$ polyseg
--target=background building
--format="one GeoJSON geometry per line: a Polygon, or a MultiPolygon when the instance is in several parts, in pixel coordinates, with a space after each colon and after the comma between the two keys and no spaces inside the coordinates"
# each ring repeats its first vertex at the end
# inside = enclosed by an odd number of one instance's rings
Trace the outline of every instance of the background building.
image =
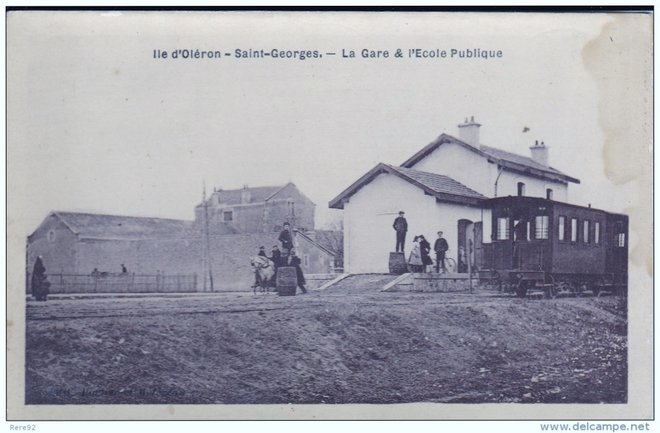
{"type": "Polygon", "coordinates": [[[320,236],[320,243],[314,231],[314,204],[291,183],[278,187],[259,187],[225,191],[216,189],[206,202],[207,226],[203,202],[195,208],[196,221],[52,211],[28,238],[26,255],[27,273],[31,272],[37,257],[41,255],[48,274],[60,278],[51,278],[52,291],[85,291],[84,283],[76,283],[76,287],[65,287],[77,276],[89,276],[94,272],[109,276],[121,274],[123,264],[129,274],[141,276],[179,275],[196,278],[196,290],[210,290],[209,267],[214,279],[214,291],[250,290],[254,279],[250,259],[264,246],[268,255],[274,245],[279,245],[278,236],[284,222],[288,222],[293,226],[294,244],[304,272],[309,275],[334,273],[336,265],[337,245],[327,241],[333,236],[320,236]]]}

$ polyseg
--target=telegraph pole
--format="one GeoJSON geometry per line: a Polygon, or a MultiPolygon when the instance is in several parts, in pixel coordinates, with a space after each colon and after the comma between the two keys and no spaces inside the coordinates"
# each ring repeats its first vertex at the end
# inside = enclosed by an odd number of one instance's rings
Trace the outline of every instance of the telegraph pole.
{"type": "Polygon", "coordinates": [[[205,181],[203,181],[203,195],[204,217],[204,267],[203,271],[204,273],[204,283],[203,288],[205,292],[207,289],[206,280],[208,271],[209,285],[210,291],[213,292],[214,290],[213,277],[210,256],[210,242],[209,227],[208,208],[208,204],[206,198],[206,192],[205,181]]]}

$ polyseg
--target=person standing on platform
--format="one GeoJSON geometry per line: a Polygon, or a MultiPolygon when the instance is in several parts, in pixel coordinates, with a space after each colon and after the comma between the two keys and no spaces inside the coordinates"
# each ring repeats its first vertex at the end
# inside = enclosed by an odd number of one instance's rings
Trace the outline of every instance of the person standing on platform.
{"type": "Polygon", "coordinates": [[[419,235],[419,243],[422,262],[422,272],[425,273],[427,272],[427,266],[434,264],[430,256],[430,250],[431,252],[430,244],[423,235],[419,235]]]}
{"type": "Polygon", "coordinates": [[[434,244],[434,250],[436,254],[436,273],[440,273],[440,266],[442,269],[442,273],[446,273],[447,271],[445,264],[445,255],[447,250],[449,249],[447,241],[443,237],[443,231],[437,231],[438,237],[434,244]]]}
{"type": "Polygon", "coordinates": [[[423,262],[422,259],[420,246],[419,241],[419,237],[415,235],[413,242],[413,246],[410,254],[408,264],[409,262],[411,272],[416,273],[420,272],[423,266],[423,262]]]}
{"type": "Polygon", "coordinates": [[[396,241],[395,252],[404,252],[405,244],[405,239],[408,228],[407,220],[405,219],[403,211],[400,211],[397,218],[394,220],[393,227],[396,233],[396,241]]]}

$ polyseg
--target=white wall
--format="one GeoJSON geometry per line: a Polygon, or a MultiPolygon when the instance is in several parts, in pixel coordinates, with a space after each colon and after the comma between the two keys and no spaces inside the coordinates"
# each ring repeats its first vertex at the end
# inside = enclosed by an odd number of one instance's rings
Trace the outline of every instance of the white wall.
{"type": "Polygon", "coordinates": [[[510,172],[505,170],[498,179],[498,169],[496,164],[490,163],[483,157],[455,143],[451,142],[443,144],[425,158],[412,167],[417,170],[444,175],[449,177],[488,197],[494,197],[495,191],[495,181],[498,181],[497,196],[517,195],[517,183],[522,182],[526,184],[526,196],[545,197],[547,187],[554,190],[554,200],[561,201],[567,201],[567,184],[543,180],[510,172]]]}
{"type": "MultiPolygon", "coordinates": [[[[553,200],[567,202],[567,185],[559,182],[554,182],[526,176],[504,171],[498,180],[497,197],[513,196],[517,196],[517,185],[519,181],[525,183],[525,196],[546,198],[546,189],[550,187],[553,191],[553,200]]],[[[496,173],[493,182],[493,186],[497,176],[496,173]]],[[[492,196],[492,190],[489,196],[492,196]]]]}
{"type": "Polygon", "coordinates": [[[437,203],[434,197],[425,195],[423,191],[394,175],[388,174],[381,174],[351,197],[349,202],[344,204],[344,235],[345,271],[351,273],[388,272],[389,253],[395,249],[396,236],[392,224],[399,210],[403,210],[408,223],[408,231],[405,248],[407,258],[415,235],[423,234],[432,245],[436,238],[437,230],[442,230],[450,246],[448,256],[456,259],[457,241],[457,220],[464,218],[475,222],[481,220],[482,210],[477,208],[445,203],[437,203]]]}
{"type": "Polygon", "coordinates": [[[486,196],[492,196],[493,189],[488,165],[490,165],[485,158],[472,151],[469,150],[456,143],[451,142],[442,144],[434,151],[411,168],[422,171],[444,175],[453,179],[486,196]]]}

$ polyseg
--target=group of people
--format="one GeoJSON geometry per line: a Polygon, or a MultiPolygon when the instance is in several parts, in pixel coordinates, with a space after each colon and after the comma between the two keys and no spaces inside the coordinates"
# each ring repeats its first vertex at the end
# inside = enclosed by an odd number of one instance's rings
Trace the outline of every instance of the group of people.
{"type": "MultiPolygon", "coordinates": [[[[266,254],[264,246],[261,246],[257,255],[267,258],[272,261],[275,269],[275,273],[273,280],[275,281],[277,277],[277,269],[280,267],[294,267],[296,270],[297,284],[303,293],[308,293],[305,287],[306,281],[301,266],[301,261],[293,247],[293,236],[292,236],[289,223],[285,222],[278,239],[282,245],[282,250],[276,244],[272,248],[270,257],[266,254]]],[[[257,271],[255,271],[255,286],[259,285],[259,276],[257,271]]]]}
{"type": "MultiPolygon", "coordinates": [[[[408,263],[411,271],[420,273],[427,272],[429,266],[433,266],[433,261],[430,256],[431,248],[430,244],[423,235],[416,235],[413,240],[413,247],[409,256],[408,263]]],[[[435,269],[435,273],[447,273],[445,262],[445,255],[449,248],[447,241],[444,239],[442,230],[437,232],[438,237],[435,241],[433,248],[436,256],[435,269]]],[[[408,228],[407,220],[404,218],[405,213],[400,211],[397,218],[394,220],[393,227],[396,233],[396,242],[395,251],[404,253],[405,240],[408,228]]]]}
{"type": "MultiPolygon", "coordinates": [[[[110,275],[116,275],[114,274],[110,274],[109,272],[105,271],[101,271],[96,267],[91,271],[91,276],[97,278],[102,277],[106,277],[110,275]]],[[[128,271],[125,265],[121,263],[121,276],[128,276],[128,271]]]]}

